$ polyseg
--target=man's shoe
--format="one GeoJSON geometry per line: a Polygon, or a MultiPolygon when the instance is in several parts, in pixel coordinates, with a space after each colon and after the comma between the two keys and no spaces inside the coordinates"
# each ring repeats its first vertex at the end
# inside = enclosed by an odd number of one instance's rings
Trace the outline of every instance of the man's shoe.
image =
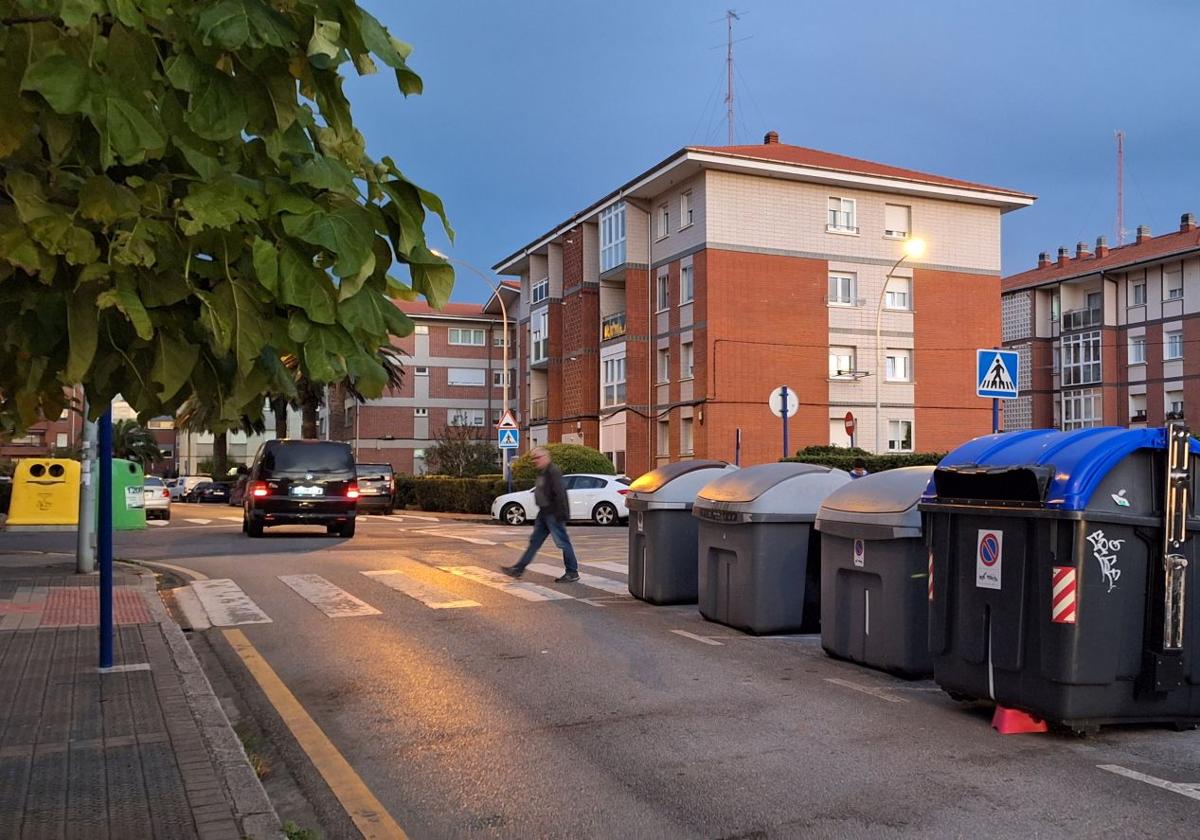
{"type": "Polygon", "coordinates": [[[560,577],[555,579],[555,582],[561,583],[572,582],[578,582],[580,579],[580,575],[576,572],[567,572],[560,577]]]}
{"type": "Polygon", "coordinates": [[[513,578],[521,578],[525,570],[515,565],[508,566],[502,565],[499,567],[501,572],[513,578]]]}

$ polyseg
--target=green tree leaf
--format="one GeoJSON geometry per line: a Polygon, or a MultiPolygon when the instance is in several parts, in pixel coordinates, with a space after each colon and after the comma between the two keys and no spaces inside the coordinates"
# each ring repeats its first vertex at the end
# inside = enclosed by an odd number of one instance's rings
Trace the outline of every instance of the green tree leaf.
{"type": "Polygon", "coordinates": [[[331,213],[300,216],[284,215],[283,222],[285,231],[307,243],[323,248],[337,256],[333,271],[341,278],[356,276],[372,258],[372,242],[374,231],[370,216],[361,207],[340,207],[331,213]]]}
{"type": "Polygon", "coordinates": [[[200,137],[208,140],[221,141],[238,136],[245,127],[248,119],[245,100],[233,79],[215,70],[198,70],[193,66],[194,77],[188,79],[191,98],[185,116],[185,123],[200,137]]]}
{"type": "Polygon", "coordinates": [[[181,202],[191,219],[181,219],[180,224],[181,230],[188,235],[195,235],[206,229],[230,229],[240,222],[255,222],[261,218],[262,212],[257,204],[259,197],[252,191],[234,183],[232,179],[227,178],[217,182],[196,184],[189,189],[188,196],[181,202]]]}
{"type": "Polygon", "coordinates": [[[336,318],[333,287],[324,273],[313,267],[310,261],[293,248],[285,247],[280,256],[279,271],[279,296],[282,303],[302,309],[311,321],[322,324],[335,324],[336,318]]]}
{"type": "Polygon", "coordinates": [[[87,230],[73,225],[69,216],[62,214],[54,214],[41,217],[30,222],[28,228],[35,241],[50,253],[64,256],[70,264],[85,266],[91,264],[99,258],[100,253],[92,234],[87,230]]]}
{"type": "Polygon", "coordinates": [[[69,115],[88,111],[90,107],[90,91],[91,75],[85,63],[65,54],[53,54],[27,67],[20,90],[36,92],[41,95],[57,113],[69,115]]]}
{"type": "Polygon", "coordinates": [[[77,29],[84,27],[90,22],[93,16],[103,16],[107,11],[106,4],[101,0],[63,0],[60,15],[66,26],[77,29]]]}
{"type": "Polygon", "coordinates": [[[250,37],[250,19],[245,0],[223,0],[202,11],[197,20],[197,26],[206,46],[217,46],[226,50],[237,50],[244,46],[250,37]]]}
{"type": "Polygon", "coordinates": [[[313,66],[321,70],[326,70],[336,65],[342,49],[340,45],[341,31],[341,25],[338,21],[326,20],[318,20],[314,22],[313,32],[307,47],[307,55],[313,66]]]}
{"type": "Polygon", "coordinates": [[[126,273],[117,276],[117,286],[99,294],[96,302],[99,309],[115,308],[122,312],[133,326],[138,337],[148,341],[154,336],[154,330],[148,314],[139,296],[132,278],[126,273]]]}
{"type": "Polygon", "coordinates": [[[93,175],[84,182],[79,194],[79,209],[83,218],[98,222],[107,227],[122,219],[135,218],[140,214],[141,204],[136,195],[126,187],[116,184],[104,175],[93,175]]]}
{"type": "Polygon", "coordinates": [[[89,293],[87,289],[79,289],[67,297],[68,305],[67,333],[69,344],[69,354],[63,377],[65,384],[73,385],[83,380],[96,355],[98,336],[98,311],[94,292],[89,293]]]}
{"type": "Polygon", "coordinates": [[[199,358],[199,347],[180,336],[174,336],[160,330],[155,339],[155,357],[151,372],[151,380],[160,385],[159,398],[164,401],[171,399],[185,384],[199,358]]]}
{"type": "Polygon", "coordinates": [[[280,270],[279,265],[279,255],[275,246],[271,243],[256,236],[252,246],[252,260],[256,277],[265,289],[273,296],[278,295],[280,270]]]}

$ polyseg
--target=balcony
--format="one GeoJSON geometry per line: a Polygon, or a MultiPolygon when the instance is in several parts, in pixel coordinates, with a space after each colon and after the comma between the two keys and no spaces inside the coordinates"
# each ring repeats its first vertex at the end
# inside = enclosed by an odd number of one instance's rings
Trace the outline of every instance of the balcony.
{"type": "Polygon", "coordinates": [[[1147,422],[1148,416],[1146,410],[1139,410],[1132,413],[1130,420],[1131,423],[1143,423],[1147,422]]]}
{"type": "Polygon", "coordinates": [[[533,398],[530,405],[530,415],[529,419],[531,424],[544,423],[547,419],[548,415],[547,406],[547,397],[533,398]]]}
{"type": "Polygon", "coordinates": [[[1062,328],[1063,332],[1082,330],[1103,325],[1103,308],[1084,308],[1069,311],[1062,313],[1062,328]]]}
{"type": "Polygon", "coordinates": [[[605,317],[601,320],[601,337],[602,341],[608,341],[626,335],[626,313],[622,311],[605,317]]]}

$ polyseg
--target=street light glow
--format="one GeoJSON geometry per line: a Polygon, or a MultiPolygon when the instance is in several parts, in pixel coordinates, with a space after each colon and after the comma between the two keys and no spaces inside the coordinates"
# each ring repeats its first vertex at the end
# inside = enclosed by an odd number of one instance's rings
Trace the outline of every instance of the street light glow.
{"type": "Polygon", "coordinates": [[[924,255],[926,248],[926,244],[924,240],[917,238],[906,240],[904,247],[905,256],[913,258],[919,258],[924,255]]]}

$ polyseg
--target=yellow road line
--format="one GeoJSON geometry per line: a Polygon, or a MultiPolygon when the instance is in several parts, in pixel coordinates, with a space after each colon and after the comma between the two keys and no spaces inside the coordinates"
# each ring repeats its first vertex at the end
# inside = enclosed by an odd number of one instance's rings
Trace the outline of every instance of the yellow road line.
{"type": "Polygon", "coordinates": [[[363,836],[369,840],[407,840],[407,835],[395,821],[271,667],[240,630],[235,628],[223,630],[224,636],[241,659],[363,836]]]}

